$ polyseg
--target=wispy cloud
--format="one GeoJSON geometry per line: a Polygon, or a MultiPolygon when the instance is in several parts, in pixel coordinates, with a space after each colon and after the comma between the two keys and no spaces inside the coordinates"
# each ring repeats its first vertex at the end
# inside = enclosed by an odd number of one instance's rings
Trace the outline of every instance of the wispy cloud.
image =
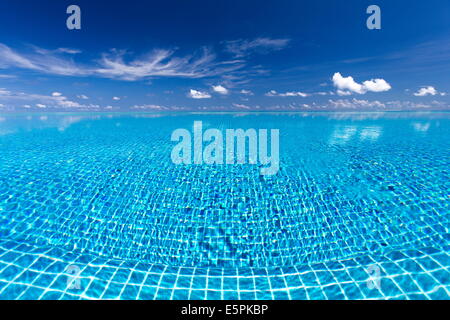
{"type": "Polygon", "coordinates": [[[130,108],[133,110],[150,110],[159,111],[170,110],[170,108],[164,106],[148,104],[149,105],[135,105],[130,108]]]}
{"type": "Polygon", "coordinates": [[[27,54],[18,53],[4,44],[0,44],[0,68],[18,68],[31,70],[49,74],[62,75],[74,75],[83,76],[93,74],[91,69],[77,65],[69,58],[65,57],[61,54],[34,47],[34,52],[27,54]]]}
{"type": "Polygon", "coordinates": [[[329,106],[330,106],[334,109],[358,109],[383,108],[381,109],[387,108],[385,104],[381,102],[376,100],[374,101],[364,100],[354,99],[350,100],[344,99],[339,99],[337,100],[329,100],[329,106]]]}
{"type": "Polygon", "coordinates": [[[391,85],[383,79],[374,79],[365,81],[361,84],[356,82],[351,76],[345,77],[342,76],[341,73],[337,72],[332,76],[333,85],[338,89],[337,93],[342,96],[347,95],[351,95],[352,93],[363,94],[370,92],[382,92],[391,90],[391,85]]]}
{"type": "Polygon", "coordinates": [[[54,51],[60,53],[74,54],[78,54],[82,52],[81,50],[69,48],[59,48],[54,51]]]}
{"type": "Polygon", "coordinates": [[[271,97],[307,97],[311,95],[303,92],[296,91],[298,92],[296,92],[294,91],[282,93],[278,93],[278,92],[274,90],[271,90],[265,94],[266,96],[271,97]]]}
{"type": "Polygon", "coordinates": [[[111,54],[104,54],[100,61],[101,67],[93,71],[100,75],[110,78],[116,78],[126,80],[134,80],[152,77],[164,77],[199,78],[217,75],[239,69],[243,66],[240,61],[228,62],[220,62],[216,61],[216,56],[209,50],[204,48],[201,54],[182,57],[178,57],[174,56],[174,51],[170,50],[155,50],[141,58],[126,62],[124,58],[125,53],[116,51],[111,54]]]}
{"type": "Polygon", "coordinates": [[[249,110],[253,109],[257,109],[254,107],[252,107],[247,105],[235,103],[232,104],[234,108],[241,109],[249,110]]]}
{"type": "Polygon", "coordinates": [[[125,80],[129,81],[159,77],[201,78],[231,73],[244,67],[246,61],[240,60],[218,61],[215,54],[205,47],[199,53],[181,57],[175,56],[175,50],[167,50],[157,49],[139,58],[126,60],[128,56],[125,51],[113,50],[109,53],[102,54],[100,60],[86,65],[74,62],[72,55],[79,51],[66,49],[48,50],[36,47],[29,53],[22,53],[0,43],[0,68],[18,68],[41,72],[48,74],[70,76],[93,76],[125,80]]]}
{"type": "Polygon", "coordinates": [[[10,75],[0,74],[0,79],[13,79],[17,77],[14,75],[10,75]]]}
{"type": "Polygon", "coordinates": [[[289,44],[290,39],[284,38],[274,39],[265,37],[261,37],[253,40],[247,40],[243,39],[230,41],[225,42],[225,49],[236,57],[243,57],[253,53],[259,53],[264,54],[273,51],[277,51],[285,48],[289,44]]]}

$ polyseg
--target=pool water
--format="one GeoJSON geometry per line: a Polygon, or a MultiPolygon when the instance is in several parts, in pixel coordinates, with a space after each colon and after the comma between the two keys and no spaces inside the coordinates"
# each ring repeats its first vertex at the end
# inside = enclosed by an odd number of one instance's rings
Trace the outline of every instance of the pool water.
{"type": "Polygon", "coordinates": [[[5,299],[409,299],[448,299],[450,290],[449,222],[450,212],[450,113],[245,113],[109,114],[0,114],[0,298],[5,299]],[[171,133],[178,128],[192,129],[194,121],[202,121],[204,129],[280,129],[280,169],[275,176],[260,176],[260,165],[246,164],[220,165],[176,165],[171,162],[171,133]]]}

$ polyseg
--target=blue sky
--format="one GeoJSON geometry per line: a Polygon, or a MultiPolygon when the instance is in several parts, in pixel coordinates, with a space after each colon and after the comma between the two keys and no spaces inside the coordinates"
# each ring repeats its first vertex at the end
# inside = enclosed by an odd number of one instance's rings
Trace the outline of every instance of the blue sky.
{"type": "Polygon", "coordinates": [[[117,1],[41,1],[5,0],[0,3],[0,111],[177,111],[181,110],[228,111],[287,110],[292,111],[337,110],[450,110],[450,2],[441,0],[411,1],[318,0],[314,1],[145,1],[139,0],[117,1]],[[366,26],[366,7],[375,3],[381,8],[382,30],[368,30],[366,26]],[[66,7],[76,3],[81,9],[81,30],[68,30],[66,26],[66,7]]]}

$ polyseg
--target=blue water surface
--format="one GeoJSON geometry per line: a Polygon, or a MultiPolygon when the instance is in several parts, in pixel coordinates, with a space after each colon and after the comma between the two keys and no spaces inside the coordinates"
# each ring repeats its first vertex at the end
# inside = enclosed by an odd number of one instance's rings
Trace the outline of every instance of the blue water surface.
{"type": "Polygon", "coordinates": [[[450,113],[278,113],[80,114],[0,114],[0,299],[362,299],[448,299],[450,290],[449,226],[450,180],[450,113]],[[220,165],[174,165],[171,160],[173,130],[180,128],[192,129],[194,121],[202,121],[204,129],[280,129],[280,170],[275,176],[260,175],[260,165],[244,164],[220,165]]]}

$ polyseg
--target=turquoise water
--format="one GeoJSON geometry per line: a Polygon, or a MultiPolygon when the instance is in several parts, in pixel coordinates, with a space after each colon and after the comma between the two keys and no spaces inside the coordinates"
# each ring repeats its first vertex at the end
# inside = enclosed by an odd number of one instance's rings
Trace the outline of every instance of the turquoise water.
{"type": "Polygon", "coordinates": [[[448,299],[450,290],[449,226],[450,180],[450,113],[320,113],[198,114],[1,114],[0,122],[0,298],[7,299],[136,299],[425,299],[448,299]],[[172,131],[179,128],[192,129],[193,121],[202,121],[205,128],[232,129],[280,129],[280,170],[275,176],[261,176],[258,165],[174,165],[169,157],[175,143],[170,140],[172,131]]]}

